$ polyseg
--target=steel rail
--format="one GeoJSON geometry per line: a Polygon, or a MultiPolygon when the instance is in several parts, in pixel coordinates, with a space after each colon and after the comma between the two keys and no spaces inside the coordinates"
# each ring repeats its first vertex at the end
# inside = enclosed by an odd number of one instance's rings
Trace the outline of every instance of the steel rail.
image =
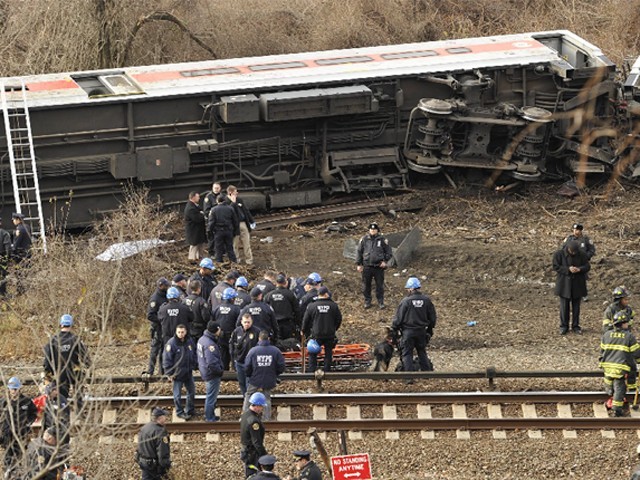
{"type": "MultiPolygon", "coordinates": [[[[331,394],[276,394],[271,397],[273,406],[336,405],[376,405],[459,404],[518,404],[527,403],[532,404],[567,403],[572,404],[605,402],[609,396],[602,392],[421,392],[419,393],[365,393],[331,394]]],[[[117,408],[152,405],[157,406],[173,406],[173,396],[132,396],[110,397],[95,397],[89,396],[84,401],[95,404],[107,404],[113,408],[117,408]]],[[[217,407],[242,408],[243,397],[239,395],[219,395],[217,401],[217,407]]],[[[203,407],[205,395],[196,395],[195,402],[197,407],[203,407]]]]}
{"type": "MultiPolygon", "coordinates": [[[[370,419],[348,420],[302,420],[265,422],[265,429],[269,432],[307,432],[311,427],[320,431],[339,431],[343,430],[362,431],[411,431],[434,430],[526,430],[598,430],[602,429],[621,430],[640,430],[640,418],[600,418],[580,417],[566,418],[545,417],[541,418],[441,418],[419,419],[370,419]]],[[[240,427],[239,422],[221,421],[217,422],[185,422],[167,423],[166,428],[171,433],[239,433],[240,427]]],[[[126,423],[128,424],[105,424],[96,427],[104,434],[119,435],[137,433],[142,424],[126,423]]]]}

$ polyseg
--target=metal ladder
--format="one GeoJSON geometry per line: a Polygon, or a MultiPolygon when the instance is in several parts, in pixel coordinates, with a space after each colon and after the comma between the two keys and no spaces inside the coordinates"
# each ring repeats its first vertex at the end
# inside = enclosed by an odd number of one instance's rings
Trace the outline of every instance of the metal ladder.
{"type": "Polygon", "coordinates": [[[0,83],[0,97],[4,121],[16,212],[24,215],[24,222],[29,226],[32,237],[41,239],[43,250],[46,254],[46,241],[44,221],[35,157],[32,134],[24,81],[16,79],[17,80],[6,80],[0,83]]]}

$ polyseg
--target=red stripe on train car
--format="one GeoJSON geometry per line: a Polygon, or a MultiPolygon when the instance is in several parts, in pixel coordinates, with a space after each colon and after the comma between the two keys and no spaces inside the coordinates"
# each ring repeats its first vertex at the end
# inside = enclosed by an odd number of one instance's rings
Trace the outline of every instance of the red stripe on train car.
{"type": "Polygon", "coordinates": [[[41,82],[26,83],[27,90],[32,92],[39,91],[50,91],[70,89],[77,88],[81,88],[71,79],[65,79],[61,80],[41,82]]]}
{"type": "Polygon", "coordinates": [[[141,83],[150,83],[168,80],[183,78],[178,71],[156,71],[152,72],[144,73],[140,73],[130,76],[135,80],[141,83]]]}

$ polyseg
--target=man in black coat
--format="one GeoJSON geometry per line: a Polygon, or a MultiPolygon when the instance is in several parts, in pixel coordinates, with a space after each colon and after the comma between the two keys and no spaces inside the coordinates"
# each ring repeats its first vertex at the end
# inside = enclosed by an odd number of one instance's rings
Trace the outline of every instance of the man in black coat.
{"type": "Polygon", "coordinates": [[[209,244],[209,254],[215,253],[216,261],[219,263],[223,262],[223,257],[226,253],[229,261],[236,263],[237,259],[234,250],[233,240],[236,235],[239,235],[239,220],[234,207],[227,203],[227,196],[220,194],[217,199],[217,204],[211,211],[209,215],[207,227],[209,234],[211,240],[209,244]]]}
{"type": "Polygon", "coordinates": [[[189,246],[189,251],[188,258],[190,262],[197,263],[199,259],[205,257],[206,240],[205,225],[205,220],[204,213],[199,205],[200,197],[198,192],[193,191],[189,193],[189,200],[185,208],[184,213],[185,233],[186,241],[189,246]]]}
{"type": "Polygon", "coordinates": [[[168,417],[168,413],[162,409],[157,407],[152,410],[152,420],[141,429],[138,435],[138,444],[135,458],[142,471],[142,480],[161,480],[170,469],[171,465],[170,442],[169,435],[165,427],[168,417]]]}
{"type": "Polygon", "coordinates": [[[579,249],[578,242],[570,241],[563,248],[556,251],[553,257],[553,269],[557,275],[555,290],[555,294],[560,297],[560,335],[564,335],[568,332],[570,309],[572,313],[571,329],[574,333],[581,334],[582,330],[579,322],[581,299],[587,296],[587,273],[590,269],[590,264],[587,255],[579,249]]]}

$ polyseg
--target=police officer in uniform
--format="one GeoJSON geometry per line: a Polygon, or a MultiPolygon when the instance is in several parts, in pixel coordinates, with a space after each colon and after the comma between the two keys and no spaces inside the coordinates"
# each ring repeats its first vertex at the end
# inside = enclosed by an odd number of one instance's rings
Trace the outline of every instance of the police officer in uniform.
{"type": "Polygon", "coordinates": [[[257,282],[255,286],[260,289],[263,293],[263,299],[268,293],[272,291],[276,288],[277,277],[277,273],[273,270],[266,270],[263,276],[263,279],[257,282]]]}
{"type": "Polygon", "coordinates": [[[249,291],[249,283],[245,276],[241,276],[235,280],[235,287],[238,294],[234,302],[242,310],[246,306],[251,303],[251,297],[249,291]]]}
{"type": "Polygon", "coordinates": [[[245,396],[247,389],[247,384],[244,364],[249,351],[258,344],[260,331],[253,325],[253,321],[250,313],[245,313],[240,320],[240,325],[232,332],[230,342],[230,354],[232,363],[234,368],[237,373],[237,377],[241,394],[245,396]]]}
{"type": "Polygon", "coordinates": [[[240,459],[245,463],[245,476],[248,477],[258,472],[258,461],[260,457],[267,454],[264,444],[264,440],[265,430],[261,420],[263,410],[267,404],[266,397],[260,392],[255,392],[249,399],[249,408],[242,413],[240,421],[241,439],[242,447],[240,459]]]}
{"type": "Polygon", "coordinates": [[[214,308],[212,312],[211,318],[215,321],[219,323],[222,331],[219,339],[220,348],[220,352],[224,370],[229,370],[231,360],[230,351],[230,345],[231,335],[236,327],[240,312],[240,308],[233,303],[238,293],[231,287],[225,289],[222,295],[222,299],[223,303],[214,308]]]}
{"type": "Polygon", "coordinates": [[[616,417],[623,416],[624,397],[628,386],[635,388],[635,379],[633,375],[637,361],[640,357],[640,346],[637,342],[635,337],[629,330],[629,320],[624,310],[614,314],[613,325],[614,329],[605,331],[601,341],[600,368],[604,369],[604,382],[607,388],[607,393],[612,396],[612,407],[616,417]],[[625,380],[625,375],[631,377],[625,380]]]}
{"type": "Polygon", "coordinates": [[[52,337],[44,347],[44,359],[43,366],[45,374],[56,381],[60,394],[69,399],[70,388],[74,385],[74,398],[77,408],[81,408],[81,397],[80,392],[84,377],[84,369],[90,367],[90,359],[86,348],[82,341],[71,331],[73,324],[73,317],[68,314],[63,314],[60,319],[60,332],[52,337]]]}
{"type": "Polygon", "coordinates": [[[304,288],[305,292],[299,300],[299,310],[301,315],[304,315],[308,306],[311,302],[315,301],[318,294],[318,290],[322,285],[322,279],[320,275],[315,272],[311,272],[307,278],[304,283],[304,288]]]}
{"type": "Polygon", "coordinates": [[[21,393],[22,383],[17,377],[11,377],[7,383],[8,393],[8,397],[0,399],[0,445],[5,448],[4,462],[5,472],[12,470],[15,466],[19,464],[23,454],[23,450],[31,430],[32,423],[36,420],[37,414],[37,408],[31,399],[21,393]]]}
{"type": "MultiPolygon", "coordinates": [[[[579,223],[575,223],[572,227],[572,234],[566,237],[563,243],[563,248],[566,247],[569,242],[576,242],[580,251],[585,254],[589,262],[596,252],[596,248],[592,240],[588,236],[583,233],[584,229],[583,225],[579,223]]],[[[581,300],[585,302],[588,301],[588,297],[586,294],[581,300]]]]}
{"type": "Polygon", "coordinates": [[[392,257],[392,250],[386,238],[380,234],[380,229],[377,223],[371,223],[369,226],[369,233],[362,237],[359,242],[357,250],[357,270],[362,273],[363,293],[365,302],[364,308],[371,308],[371,294],[372,282],[375,278],[376,288],[376,296],[379,308],[384,310],[384,273],[388,263],[392,257]]]}
{"type": "Polygon", "coordinates": [[[150,333],[151,337],[150,354],[148,368],[143,374],[153,375],[157,360],[159,366],[160,374],[163,374],[162,359],[163,342],[161,321],[158,318],[158,312],[160,307],[167,302],[167,291],[170,286],[170,282],[165,277],[161,277],[156,281],[157,289],[150,297],[147,312],[147,318],[150,323],[150,333]]]}
{"type": "Polygon", "coordinates": [[[15,229],[12,247],[13,258],[18,262],[29,257],[32,244],[32,240],[30,232],[24,221],[24,215],[20,213],[12,213],[12,221],[15,227],[15,229]]]}
{"type": "MultiPolygon", "coordinates": [[[[336,345],[336,331],[340,328],[342,321],[342,314],[338,306],[330,297],[330,292],[326,286],[322,286],[318,291],[318,295],[317,300],[311,303],[304,314],[302,325],[302,330],[305,337],[315,339],[319,345],[324,345],[325,352],[323,370],[327,372],[331,371],[333,351],[336,345]]],[[[309,368],[310,372],[314,372],[317,367],[317,353],[310,352],[309,357],[309,368]]]]}
{"type": "MultiPolygon", "coordinates": [[[[201,283],[201,290],[200,294],[204,299],[208,301],[211,293],[217,283],[214,276],[215,265],[211,258],[205,257],[200,262],[198,271],[194,272],[189,279],[189,282],[193,280],[199,280],[201,283]]],[[[187,294],[191,294],[187,285],[187,294]]]]}
{"type": "Polygon", "coordinates": [[[275,314],[272,308],[263,301],[263,296],[262,292],[258,287],[254,287],[250,293],[252,302],[241,310],[240,315],[240,319],[246,313],[250,313],[253,321],[253,325],[260,330],[264,330],[268,332],[273,343],[276,344],[278,340],[279,328],[275,314]]]}
{"type": "Polygon", "coordinates": [[[587,274],[591,267],[586,254],[580,250],[577,241],[571,241],[564,247],[553,254],[552,266],[557,275],[556,280],[555,293],[560,299],[560,335],[566,335],[569,328],[569,318],[571,310],[571,326],[573,333],[582,334],[580,323],[580,308],[582,299],[587,296],[587,274]]]}
{"type": "Polygon", "coordinates": [[[218,182],[213,182],[211,191],[204,195],[203,205],[203,209],[205,218],[208,218],[211,211],[217,204],[217,199],[220,195],[222,191],[221,184],[218,182]]]}
{"type": "MultiPolygon", "coordinates": [[[[225,253],[230,261],[236,263],[237,259],[234,250],[233,239],[239,232],[239,221],[238,216],[234,207],[227,203],[226,195],[219,195],[217,199],[217,206],[212,209],[209,215],[207,228],[210,238],[212,238],[217,263],[223,262],[223,257],[225,253]]],[[[211,242],[208,249],[211,253],[211,242]]]]}
{"type": "Polygon", "coordinates": [[[142,480],[161,480],[165,478],[171,467],[171,462],[169,436],[165,426],[169,414],[163,409],[157,407],[152,410],[152,418],[150,422],[143,426],[138,435],[138,445],[136,455],[136,460],[142,471],[142,480]]]}
{"type": "Polygon", "coordinates": [[[181,324],[190,327],[194,317],[189,307],[180,302],[180,291],[175,287],[170,287],[167,292],[167,302],[161,306],[158,312],[158,319],[162,325],[163,347],[174,336],[177,326],[181,324]]]}
{"type": "Polygon", "coordinates": [[[295,465],[298,472],[298,476],[292,478],[289,476],[284,479],[286,480],[322,480],[322,475],[320,469],[315,462],[310,459],[311,452],[304,450],[297,450],[293,452],[295,465]]]}
{"type": "Polygon", "coordinates": [[[5,296],[6,294],[6,279],[9,260],[11,257],[11,236],[7,230],[0,228],[0,297],[5,296]]]}
{"type": "Polygon", "coordinates": [[[228,272],[225,276],[224,280],[217,284],[215,288],[212,291],[209,297],[209,304],[212,311],[219,305],[224,302],[222,301],[223,292],[228,288],[234,288],[234,284],[236,280],[235,274],[232,272],[228,272]]]}
{"type": "Polygon", "coordinates": [[[211,312],[208,302],[200,295],[201,289],[201,283],[197,280],[192,280],[189,285],[191,292],[182,302],[189,308],[193,315],[193,319],[191,324],[189,327],[189,333],[196,343],[200,337],[201,337],[211,316],[211,312]]]}
{"type": "Polygon", "coordinates": [[[271,455],[265,455],[260,457],[258,461],[260,469],[260,471],[250,476],[248,480],[281,480],[279,476],[273,472],[277,460],[275,456],[271,455]]]}
{"type": "Polygon", "coordinates": [[[391,327],[402,332],[401,345],[403,367],[405,371],[414,371],[413,356],[413,351],[416,350],[418,357],[421,371],[430,371],[434,369],[426,351],[426,348],[433,334],[437,319],[435,308],[429,297],[420,292],[421,284],[417,277],[410,277],[405,284],[408,294],[400,303],[391,327]]]}
{"type": "Polygon", "coordinates": [[[618,286],[612,291],[613,302],[608,305],[604,313],[603,326],[603,333],[607,330],[614,328],[612,322],[616,313],[620,311],[625,311],[629,322],[629,326],[631,326],[635,318],[635,312],[629,304],[630,291],[624,286],[618,286]]]}
{"type": "Polygon", "coordinates": [[[268,292],[264,297],[265,303],[271,306],[275,314],[279,329],[279,338],[283,340],[289,338],[293,338],[300,325],[298,302],[293,291],[288,288],[288,279],[283,273],[277,275],[276,280],[276,288],[268,292]]]}
{"type": "Polygon", "coordinates": [[[66,447],[60,447],[57,439],[58,433],[55,427],[46,428],[42,436],[31,440],[27,449],[27,459],[29,474],[29,478],[36,478],[44,480],[57,480],[62,478],[64,464],[67,451],[66,447]]]}

